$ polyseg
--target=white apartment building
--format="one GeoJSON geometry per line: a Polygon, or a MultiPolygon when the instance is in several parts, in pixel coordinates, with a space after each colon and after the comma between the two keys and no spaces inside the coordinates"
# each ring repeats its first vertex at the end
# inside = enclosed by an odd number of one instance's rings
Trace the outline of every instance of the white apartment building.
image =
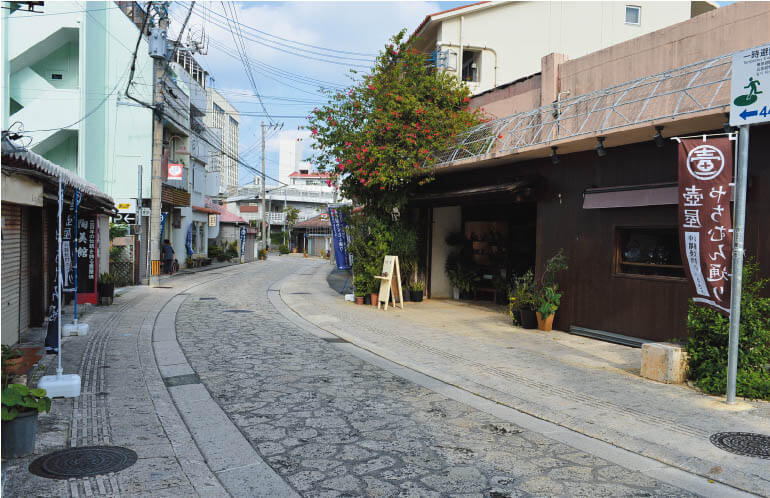
{"type": "Polygon", "coordinates": [[[430,56],[435,65],[456,74],[458,78],[466,82],[474,95],[539,72],[541,68],[541,57],[551,53],[563,54],[572,59],[683,21],[717,8],[713,2],[703,1],[628,1],[519,1],[515,2],[481,2],[428,15],[414,32],[415,47],[430,56]]]}
{"type": "Polygon", "coordinates": [[[225,152],[212,152],[211,164],[214,171],[220,172],[220,194],[231,195],[238,191],[238,177],[239,115],[238,111],[215,89],[208,87],[207,92],[207,108],[204,122],[209,129],[213,129],[216,140],[221,140],[221,149],[225,152]]]}

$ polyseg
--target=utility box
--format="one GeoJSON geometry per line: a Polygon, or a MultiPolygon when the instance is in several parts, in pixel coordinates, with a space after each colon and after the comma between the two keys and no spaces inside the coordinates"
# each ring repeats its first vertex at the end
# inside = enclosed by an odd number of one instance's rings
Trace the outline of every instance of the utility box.
{"type": "Polygon", "coordinates": [[[150,34],[148,42],[149,52],[150,57],[155,58],[166,58],[167,46],[167,31],[158,27],[150,28],[150,34]]]}

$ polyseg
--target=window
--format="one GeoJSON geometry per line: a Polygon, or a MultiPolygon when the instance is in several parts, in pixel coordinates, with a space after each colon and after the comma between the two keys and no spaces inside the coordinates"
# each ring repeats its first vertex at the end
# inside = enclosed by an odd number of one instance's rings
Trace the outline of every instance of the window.
{"type": "Polygon", "coordinates": [[[617,227],[616,232],[616,241],[615,274],[681,278],[685,277],[680,250],[678,229],[674,227],[665,227],[623,228],[617,227]]]}
{"type": "Polygon", "coordinates": [[[625,10],[625,23],[633,25],[640,25],[641,8],[640,6],[626,5],[625,10]]]}
{"type": "Polygon", "coordinates": [[[477,82],[479,81],[481,53],[477,51],[467,50],[463,50],[462,69],[462,80],[468,82],[477,82]]]}

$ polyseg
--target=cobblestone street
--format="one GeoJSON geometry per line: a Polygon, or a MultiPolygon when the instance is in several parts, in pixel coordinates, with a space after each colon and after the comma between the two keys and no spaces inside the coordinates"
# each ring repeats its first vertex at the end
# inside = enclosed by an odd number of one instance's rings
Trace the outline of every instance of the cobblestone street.
{"type": "Polygon", "coordinates": [[[270,466],[304,496],[426,496],[459,495],[513,496],[530,495],[612,496],[688,496],[688,493],[517,426],[433,392],[372,365],[299,328],[277,311],[268,298],[274,284],[290,273],[312,274],[319,264],[291,258],[273,258],[264,264],[248,265],[243,273],[221,279],[215,287],[191,289],[176,316],[177,338],[191,366],[217,402],[270,466]]]}

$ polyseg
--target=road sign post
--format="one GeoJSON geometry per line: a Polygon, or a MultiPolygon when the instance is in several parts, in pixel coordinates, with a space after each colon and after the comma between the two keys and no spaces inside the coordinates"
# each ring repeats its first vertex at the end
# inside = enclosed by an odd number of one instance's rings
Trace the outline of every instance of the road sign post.
{"type": "Polygon", "coordinates": [[[746,195],[750,130],[750,125],[770,121],[770,63],[770,43],[733,54],[730,105],[730,125],[739,127],[737,172],[735,180],[735,188],[733,242],[733,263],[731,279],[731,306],[729,334],[726,401],[729,405],[735,402],[740,328],[741,298],[746,195]],[[766,81],[766,90],[762,90],[762,80],[766,81]]]}

